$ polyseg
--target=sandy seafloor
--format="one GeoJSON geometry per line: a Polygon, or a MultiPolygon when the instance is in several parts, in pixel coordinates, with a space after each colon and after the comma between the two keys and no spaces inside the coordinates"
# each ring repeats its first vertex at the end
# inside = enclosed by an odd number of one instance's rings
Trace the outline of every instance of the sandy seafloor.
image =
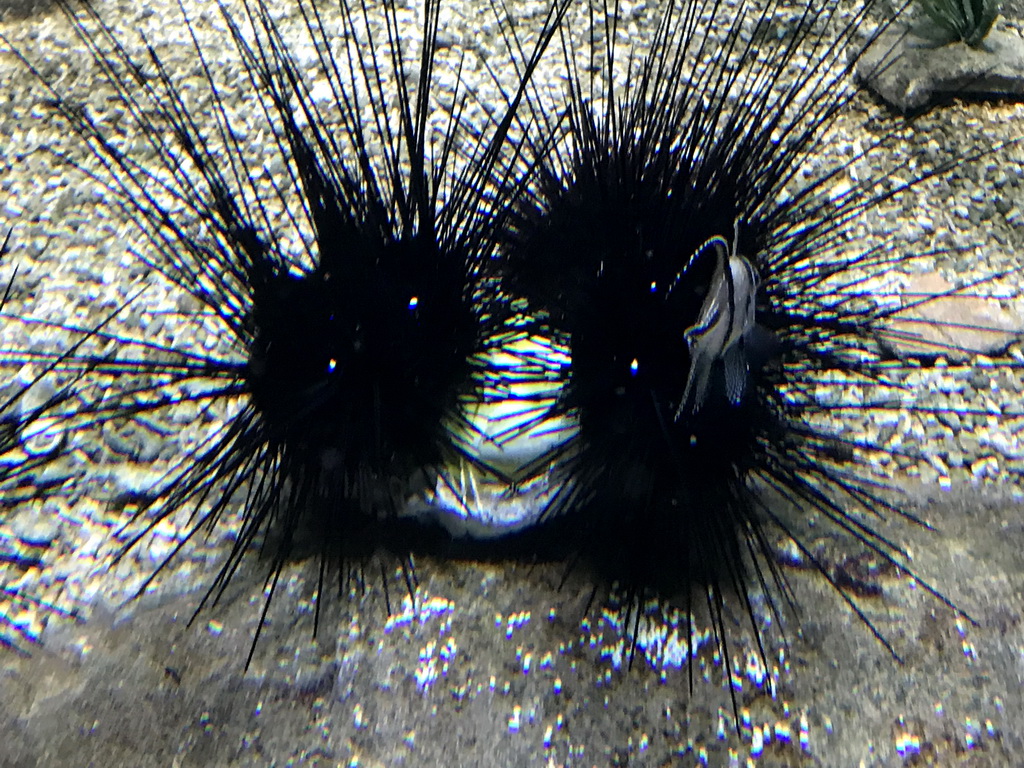
{"type": "MultiPolygon", "coordinates": [[[[728,640],[738,667],[733,684],[744,722],[736,733],[720,661],[704,649],[693,668],[668,662],[658,671],[639,656],[629,670],[619,617],[613,607],[585,612],[591,585],[575,572],[563,583],[564,566],[418,561],[416,606],[398,607],[405,590],[396,574],[390,582],[391,616],[373,578],[366,592],[326,605],[315,641],[308,595],[313,562],[288,568],[249,671],[242,670],[262,600],[260,574],[241,573],[223,602],[186,627],[203,588],[203,569],[230,535],[190,548],[156,591],[125,607],[119,604],[168,548],[167,539],[149,542],[117,569],[106,565],[117,517],[101,499],[144,481],[146,469],[77,444],[54,473],[52,498],[5,511],[7,530],[41,541],[42,568],[18,575],[21,588],[40,582],[47,599],[80,616],[78,622],[25,606],[5,605],[5,614],[39,635],[22,654],[0,649],[0,766],[448,765],[453,766],[732,766],[1024,766],[1024,527],[1020,497],[1019,419],[989,420],[981,448],[1006,449],[976,470],[969,459],[946,491],[926,468],[912,467],[900,477],[909,505],[937,529],[931,531],[897,522],[881,528],[914,555],[913,566],[978,621],[974,627],[899,576],[883,576],[884,596],[861,601],[865,611],[902,657],[898,664],[820,579],[807,570],[785,569],[803,610],[786,621],[786,643],[772,627],[766,630],[771,671],[761,670],[749,630],[736,610],[728,640]],[[765,673],[777,681],[774,696],[764,684],[765,673]]],[[[112,232],[123,232],[110,213],[95,218],[96,196],[35,150],[55,139],[38,91],[6,52],[0,58],[2,146],[0,224],[18,223],[11,259],[24,265],[12,309],[40,315],[115,300],[145,274],[112,232]]],[[[922,238],[971,248],[952,269],[1009,268],[1024,250],[1024,175],[1019,154],[997,154],[928,185],[903,204],[909,243],[922,238]]],[[[906,134],[918,152],[961,153],[1024,133],[1024,110],[1008,104],[954,104],[912,123],[906,134]]],[[[88,73],[58,10],[22,7],[0,26],[32,60],[49,60],[48,75],[79,89],[88,73]]],[[[111,2],[100,6],[129,26],[138,18],[153,33],[182,34],[156,1],[137,8],[111,2]]],[[[1021,371],[997,361],[986,397],[1001,398],[1007,413],[1021,400],[1021,371]]],[[[883,107],[860,96],[836,129],[839,136],[867,135],[883,107]]],[[[453,4],[452,44],[487,45],[471,38],[473,11],[453,4]]],[[[649,29],[654,8],[629,6],[636,29],[649,29]]],[[[948,433],[921,434],[949,461],[948,433]]],[[[153,459],[168,459],[179,443],[154,446],[153,459]]],[[[1006,22],[1020,33],[1021,14],[1008,7],[1006,22]]]]}

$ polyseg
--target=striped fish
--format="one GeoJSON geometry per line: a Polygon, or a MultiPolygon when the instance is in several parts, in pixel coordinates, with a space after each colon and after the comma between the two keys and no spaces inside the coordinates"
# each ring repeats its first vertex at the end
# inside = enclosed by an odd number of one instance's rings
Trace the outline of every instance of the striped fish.
{"type": "Polygon", "coordinates": [[[683,331],[690,353],[690,367],[685,390],[676,415],[677,420],[684,412],[697,413],[704,405],[713,368],[719,360],[723,363],[726,395],[731,403],[738,405],[745,389],[749,368],[744,341],[755,328],[755,303],[758,284],[758,277],[752,264],[744,257],[730,251],[727,241],[719,235],[704,243],[695,253],[691,263],[710,247],[714,249],[717,262],[707,296],[699,313],[697,323],[683,331]]]}

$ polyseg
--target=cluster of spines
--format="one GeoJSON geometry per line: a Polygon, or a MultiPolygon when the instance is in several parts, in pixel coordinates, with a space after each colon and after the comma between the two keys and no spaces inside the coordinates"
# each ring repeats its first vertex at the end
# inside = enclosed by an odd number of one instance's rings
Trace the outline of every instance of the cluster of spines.
{"type": "MultiPolygon", "coordinates": [[[[779,527],[877,634],[844,586],[833,579],[766,495],[815,511],[885,560],[906,568],[902,551],[846,507],[907,516],[853,466],[862,443],[806,426],[806,403],[785,395],[827,369],[876,382],[885,371],[863,353],[889,310],[860,309],[857,283],[902,261],[884,245],[834,261],[853,217],[904,188],[852,190],[836,201],[825,193],[839,169],[791,193],[800,165],[850,98],[836,93],[852,66],[841,61],[870,3],[829,42],[809,30],[832,14],[807,5],[794,32],[763,62],[756,31],[769,22],[774,3],[759,12],[747,37],[742,11],[715,53],[740,66],[699,64],[713,51],[700,35],[701,19],[718,4],[695,1],[664,15],[647,56],[615,92],[618,5],[602,8],[608,48],[600,77],[581,75],[567,37],[562,51],[569,84],[566,116],[549,114],[529,79],[566,6],[554,8],[488,143],[468,153],[458,142],[465,94],[455,94],[452,120],[431,165],[426,113],[438,31],[437,4],[426,2],[417,96],[410,91],[393,7],[385,15],[389,64],[397,76],[399,128],[380,116],[367,132],[360,89],[373,105],[386,102],[388,90],[372,60],[333,57],[318,10],[299,7],[328,79],[346,147],[340,147],[267,7],[258,1],[245,6],[255,43],[226,12],[224,17],[280,156],[288,160],[282,188],[258,189],[199,41],[192,38],[212,99],[210,125],[193,115],[152,47],[147,61],[137,61],[88,5],[76,30],[139,127],[168,126],[174,143],[144,129],[164,168],[142,166],[114,145],[86,113],[53,91],[56,108],[90,144],[105,170],[93,174],[149,239],[148,261],[170,281],[200,300],[226,329],[228,354],[216,356],[94,333],[124,346],[114,357],[81,355],[59,363],[65,369],[154,378],[73,416],[78,426],[188,401],[209,403],[244,395],[250,400],[221,433],[175,465],[131,530],[129,548],[181,505],[198,510],[180,545],[227,514],[237,492],[247,493],[242,528],[207,597],[217,598],[252,547],[273,539],[271,585],[294,550],[297,530],[315,520],[322,564],[360,558],[384,540],[404,497],[427,490],[448,464],[461,463],[516,484],[548,482],[543,519],[530,537],[552,537],[623,585],[635,610],[649,597],[704,594],[724,645],[723,592],[738,593],[759,635],[748,590],[754,580],[777,614],[774,595],[789,596],[784,576],[772,558],[765,519],[779,527]],[[717,382],[706,405],[693,409],[683,395],[694,357],[684,334],[695,329],[714,280],[714,259],[697,256],[716,237],[753,265],[759,278],[755,320],[780,346],[751,369],[740,403],[729,403],[717,382]],[[507,393],[509,382],[492,377],[487,355],[531,333],[545,335],[569,350],[570,370],[552,408],[526,397],[513,433],[550,421],[565,437],[514,476],[484,464],[466,448],[476,428],[461,407],[507,393]],[[384,307],[424,314],[431,303],[425,290],[443,286],[443,315],[423,344],[405,347],[412,354],[453,352],[448,378],[426,397],[429,414],[381,390],[402,380],[410,361],[378,359],[365,386],[329,383],[356,345],[342,316],[351,304],[395,339],[407,326],[376,318],[380,284],[392,279],[400,300],[384,307]],[[299,230],[307,223],[317,245],[296,256],[276,228],[276,205],[299,230]],[[813,65],[785,84],[807,39],[813,65]],[[388,249],[402,276],[381,271],[378,257],[388,249]],[[363,82],[350,92],[341,73],[347,66],[363,82]],[[369,159],[373,139],[383,142],[384,163],[369,159]],[[489,258],[499,250],[505,258],[498,276],[489,258]],[[327,327],[329,343],[310,338],[327,327]]],[[[523,355],[524,377],[550,378],[551,366],[523,355]]],[[[424,380],[418,374],[396,391],[413,396],[424,380]]],[[[416,356],[413,371],[431,362],[416,356]]]]}
{"type": "MultiPolygon", "coordinates": [[[[505,92],[506,111],[469,147],[463,112],[468,95],[457,91],[439,140],[428,118],[437,105],[434,82],[440,4],[425,3],[419,55],[410,73],[394,5],[385,5],[385,50],[349,48],[338,55],[324,20],[312,5],[301,5],[304,32],[313,43],[330,85],[329,117],[317,103],[267,6],[255,1],[246,5],[244,22],[221,10],[273,150],[283,162],[280,176],[263,185],[231,123],[235,115],[220,94],[215,66],[187,23],[211,109],[204,118],[194,112],[148,40],[141,58],[130,52],[92,7],[67,11],[78,37],[157,160],[140,163],[73,101],[51,88],[55,109],[87,143],[100,169],[82,169],[138,227],[148,242],[141,258],[201,304],[225,337],[212,352],[194,351],[97,331],[89,339],[121,346],[111,355],[81,353],[60,364],[109,378],[121,389],[68,415],[75,429],[175,405],[184,400],[210,407],[239,396],[247,401],[229,423],[174,464],[125,531],[128,552],[160,522],[183,508],[196,510],[170,560],[189,539],[223,519],[240,494],[246,500],[235,544],[206,597],[216,599],[254,545],[269,551],[271,591],[302,530],[311,530],[322,561],[318,591],[324,593],[327,564],[338,563],[339,578],[374,550],[407,499],[430,491],[443,468],[457,462],[479,463],[464,450],[474,428],[462,410],[492,389],[486,359],[518,334],[510,301],[488,289],[486,267],[519,179],[503,179],[516,151],[506,146],[524,86],[505,92]],[[378,112],[397,97],[397,120],[378,112]],[[380,63],[391,66],[394,83],[386,83],[380,63]],[[365,124],[367,107],[378,113],[365,124]]],[[[556,28],[565,5],[552,7],[535,50],[523,64],[526,82],[556,28]]],[[[357,13],[342,5],[344,25],[353,28],[357,13]]],[[[410,560],[401,556],[411,585],[410,560]]]]}
{"type": "MultiPolygon", "coordinates": [[[[823,145],[825,132],[853,97],[843,84],[853,64],[843,59],[871,8],[867,3],[830,40],[810,28],[834,12],[807,5],[794,33],[762,60],[754,42],[775,6],[739,13],[718,43],[714,65],[703,65],[710,43],[696,21],[718,5],[696,2],[666,14],[645,60],[615,61],[618,6],[605,4],[604,59],[591,48],[587,69],[577,68],[574,49],[564,48],[569,77],[566,140],[544,155],[539,190],[521,209],[523,221],[507,251],[506,282],[567,348],[573,363],[554,413],[578,421],[579,427],[528,470],[552,476],[551,520],[600,571],[618,582],[637,614],[647,597],[681,597],[690,609],[691,587],[704,596],[723,645],[723,590],[738,594],[757,637],[759,624],[747,590],[757,584],[775,615],[791,594],[776,560],[772,529],[780,531],[895,656],[896,651],[858,605],[858,596],[806,545],[791,516],[815,514],[861,549],[903,572],[953,610],[960,610],[912,569],[906,552],[872,521],[892,517],[926,525],[890,497],[895,487],[871,475],[867,453],[891,450],[862,438],[828,433],[807,420],[822,411],[843,415],[872,403],[830,406],[793,395],[829,371],[864,387],[899,391],[878,340],[906,334],[888,327],[899,310],[876,301],[867,287],[876,277],[937,255],[934,251],[907,254],[895,231],[874,246],[852,243],[848,228],[861,214],[950,167],[914,173],[911,181],[891,184],[878,177],[838,192],[842,166],[801,182],[802,163],[823,145]],[[716,362],[717,390],[703,407],[692,408],[685,393],[697,359],[691,339],[706,331],[702,311],[715,282],[714,259],[699,256],[715,240],[731,245],[727,257],[757,274],[755,323],[744,334],[748,381],[740,402],[730,402],[725,346],[716,362]],[[794,74],[807,39],[813,40],[809,64],[794,74]]],[[[713,317],[734,316],[739,281],[728,279],[728,293],[713,317]]],[[[950,290],[970,297],[976,283],[950,290]]],[[[884,150],[886,137],[860,155],[884,150]]]]}

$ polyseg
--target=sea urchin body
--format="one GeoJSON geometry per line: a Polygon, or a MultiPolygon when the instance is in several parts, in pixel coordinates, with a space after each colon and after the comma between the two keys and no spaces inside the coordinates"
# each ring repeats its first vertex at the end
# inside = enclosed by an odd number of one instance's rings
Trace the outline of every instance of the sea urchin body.
{"type": "Polygon", "coordinates": [[[69,13],[77,35],[107,79],[134,145],[56,89],[50,92],[57,111],[88,144],[93,157],[76,161],[145,235],[138,257],[201,304],[195,320],[216,325],[216,343],[201,352],[109,333],[90,336],[111,349],[62,362],[105,378],[111,389],[71,417],[80,427],[187,403],[205,410],[234,401],[232,418],[177,460],[129,526],[127,549],[181,508],[195,511],[174,553],[199,530],[212,527],[242,497],[241,527],[209,594],[222,590],[254,543],[269,552],[271,586],[302,535],[321,554],[320,593],[329,564],[360,562],[379,543],[379,525],[393,518],[411,498],[433,490],[443,466],[474,459],[463,448],[472,428],[461,410],[487,387],[487,351],[503,343],[507,302],[482,287],[482,266],[493,257],[513,195],[526,180],[510,175],[517,152],[505,145],[527,82],[555,27],[552,9],[517,86],[504,94],[505,112],[468,120],[472,97],[459,85],[459,60],[438,61],[440,3],[425,2],[420,27],[412,35],[392,2],[377,13],[344,5],[329,19],[308,3],[287,21],[259,0],[232,12],[222,5],[217,19],[235,46],[248,94],[241,105],[229,104],[222,69],[205,51],[198,35],[209,19],[186,19],[184,29],[199,68],[188,81],[174,78],[146,39],[135,51],[91,8],[69,13]],[[146,160],[132,154],[141,143],[146,160]]]}

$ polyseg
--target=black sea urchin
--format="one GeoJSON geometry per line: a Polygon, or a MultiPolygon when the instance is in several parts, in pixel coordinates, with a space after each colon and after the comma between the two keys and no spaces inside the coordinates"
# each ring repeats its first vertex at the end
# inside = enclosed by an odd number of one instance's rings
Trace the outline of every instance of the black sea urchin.
{"type": "Polygon", "coordinates": [[[461,410],[487,389],[487,354],[516,334],[507,302],[486,286],[483,267],[502,238],[508,209],[526,179],[508,139],[526,84],[557,25],[557,5],[549,11],[515,88],[498,94],[505,104],[498,114],[481,111],[459,82],[460,59],[445,60],[439,37],[440,2],[425,2],[420,27],[403,23],[398,5],[387,1],[379,11],[343,3],[336,17],[303,2],[291,18],[259,0],[201,19],[185,18],[183,30],[196,66],[187,78],[176,79],[147,39],[136,52],[89,6],[72,18],[75,30],[113,91],[103,120],[51,87],[53,106],[91,149],[91,159],[75,161],[136,224],[145,237],[138,256],[202,307],[184,320],[209,341],[206,351],[103,332],[88,335],[108,349],[63,363],[88,368],[114,388],[77,413],[77,424],[105,423],[189,402],[200,420],[231,402],[235,412],[174,462],[127,529],[127,548],[183,509],[191,515],[165,564],[197,531],[214,527],[241,499],[241,518],[235,541],[206,598],[217,598],[255,542],[270,553],[269,595],[299,536],[310,537],[322,558],[317,595],[322,595],[329,566],[336,564],[340,581],[380,543],[382,529],[417,495],[431,492],[445,464],[476,461],[463,450],[472,428],[461,410]],[[200,41],[201,28],[214,21],[234,43],[242,75],[229,86],[225,68],[209,57],[200,41]]]}
{"type": "MultiPolygon", "coordinates": [[[[777,559],[779,535],[793,557],[815,568],[891,652],[897,653],[858,604],[864,588],[836,572],[812,547],[802,522],[814,517],[818,531],[851,537],[854,549],[903,572],[948,606],[952,604],[909,568],[907,554],[873,520],[889,516],[922,523],[887,494],[895,485],[871,472],[874,456],[916,450],[841,431],[842,419],[874,407],[889,412],[900,409],[898,375],[878,339],[898,335],[891,327],[894,272],[936,253],[912,252],[893,224],[862,241],[856,218],[941,170],[911,172],[909,183],[878,176],[850,185],[843,166],[814,167],[828,140],[830,126],[850,102],[848,49],[867,20],[871,3],[843,18],[838,5],[810,3],[794,16],[777,3],[741,3],[729,18],[718,2],[695,0],[668,8],[645,57],[625,56],[619,3],[598,5],[587,52],[564,46],[568,83],[565,137],[549,123],[553,146],[534,198],[525,207],[506,261],[507,289],[524,297],[551,337],[568,346],[571,363],[562,395],[549,416],[579,424],[523,474],[552,478],[546,522],[626,595],[635,638],[644,604],[651,597],[676,599],[686,610],[705,603],[728,666],[724,594],[738,595],[757,637],[763,627],[752,602],[751,585],[761,588],[773,617],[793,599],[777,559]],[[772,41],[778,15],[787,19],[785,34],[772,41]],[[830,399],[817,398],[818,386],[829,388],[830,399]]],[[[883,151],[885,139],[852,158],[854,162],[883,151]]]]}

